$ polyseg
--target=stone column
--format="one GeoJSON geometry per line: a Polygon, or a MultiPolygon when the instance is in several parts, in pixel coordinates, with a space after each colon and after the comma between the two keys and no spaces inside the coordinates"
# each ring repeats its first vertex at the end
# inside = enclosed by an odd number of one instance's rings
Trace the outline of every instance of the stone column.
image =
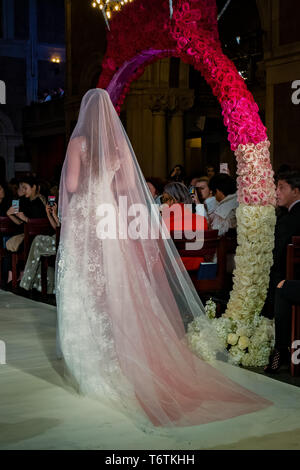
{"type": "Polygon", "coordinates": [[[166,115],[165,111],[158,111],[153,113],[153,135],[152,133],[153,141],[153,148],[152,171],[152,176],[156,176],[158,177],[165,178],[167,173],[166,142],[166,115]]]}
{"type": "Polygon", "coordinates": [[[169,171],[176,165],[180,164],[184,166],[184,142],[183,115],[183,111],[178,111],[172,114],[171,114],[168,127],[168,166],[169,171]]]}
{"type": "Polygon", "coordinates": [[[12,0],[3,0],[2,9],[3,7],[3,15],[2,13],[3,21],[3,35],[4,39],[13,39],[14,37],[14,16],[15,12],[14,3],[12,0]]]}
{"type": "Polygon", "coordinates": [[[185,165],[185,156],[184,133],[184,112],[193,106],[194,100],[194,91],[190,90],[181,90],[179,89],[172,93],[169,98],[169,112],[168,135],[168,172],[176,165],[185,165]]]}
{"type": "Polygon", "coordinates": [[[36,0],[29,0],[29,39],[27,51],[26,64],[26,75],[27,97],[27,105],[30,105],[33,100],[33,102],[37,101],[38,95],[38,61],[37,44],[38,40],[37,21],[37,5],[36,0]]]}
{"type": "Polygon", "coordinates": [[[168,108],[168,95],[155,94],[150,96],[150,101],[149,106],[152,112],[152,123],[152,153],[152,176],[155,176],[163,178],[167,177],[167,145],[166,136],[167,132],[166,125],[166,111],[168,108]]]}

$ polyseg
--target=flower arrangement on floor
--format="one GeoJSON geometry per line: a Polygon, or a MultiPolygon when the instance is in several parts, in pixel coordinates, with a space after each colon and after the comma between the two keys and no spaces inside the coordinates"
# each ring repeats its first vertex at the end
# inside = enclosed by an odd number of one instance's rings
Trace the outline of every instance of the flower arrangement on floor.
{"type": "MultiPolygon", "coordinates": [[[[222,334],[226,345],[230,350],[230,354],[236,363],[252,366],[261,365],[266,362],[272,342],[271,327],[267,320],[258,317],[266,296],[272,259],[275,219],[275,189],[269,151],[270,143],[267,138],[266,129],[260,118],[258,106],[232,61],[224,55],[218,33],[217,10],[216,0],[178,0],[173,3],[173,16],[170,20],[168,0],[136,0],[132,4],[128,4],[111,22],[111,29],[107,36],[107,50],[102,65],[102,73],[97,86],[107,89],[118,113],[129,91],[131,82],[139,78],[147,65],[163,57],[178,57],[201,72],[220,103],[225,125],[228,129],[228,138],[237,158],[238,168],[238,198],[240,205],[237,215],[238,223],[238,247],[235,259],[234,284],[227,310],[222,318],[213,320],[216,327],[222,334]]],[[[200,355],[200,341],[190,330],[190,339],[200,355]]]]}
{"type": "MultiPolygon", "coordinates": [[[[263,317],[258,313],[247,320],[243,319],[235,319],[231,317],[223,316],[220,318],[211,318],[211,322],[217,332],[219,337],[222,341],[224,346],[229,351],[229,359],[232,364],[238,365],[240,364],[246,367],[257,367],[264,366],[268,361],[270,352],[274,345],[274,326],[272,321],[263,317]]],[[[197,318],[188,326],[187,338],[188,344],[191,350],[197,355],[208,361],[213,361],[217,358],[206,352],[211,350],[207,345],[207,338],[202,335],[202,329],[197,318]]],[[[215,306],[213,302],[209,301],[214,307],[210,305],[209,310],[213,310],[215,306]]]]}
{"type": "MultiPolygon", "coordinates": [[[[271,350],[274,345],[274,327],[272,321],[260,315],[266,296],[269,279],[269,272],[273,261],[272,256],[272,251],[274,244],[274,236],[275,214],[272,206],[249,206],[241,204],[237,210],[238,230],[238,245],[235,259],[236,265],[234,273],[234,285],[225,314],[220,318],[215,318],[216,310],[215,304],[210,300],[206,305],[206,312],[221,339],[228,350],[233,363],[256,367],[267,364],[271,350]]],[[[198,355],[203,356],[203,338],[199,333],[197,318],[189,327],[187,336],[190,347],[198,355]]]]}

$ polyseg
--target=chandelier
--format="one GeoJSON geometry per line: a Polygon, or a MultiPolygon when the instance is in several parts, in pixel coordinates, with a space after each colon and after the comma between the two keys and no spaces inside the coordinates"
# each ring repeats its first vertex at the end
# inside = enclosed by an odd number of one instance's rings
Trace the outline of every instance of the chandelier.
{"type": "MultiPolygon", "coordinates": [[[[111,19],[113,13],[121,11],[122,7],[127,4],[132,2],[135,0],[92,0],[92,7],[97,9],[97,7],[101,10],[103,14],[108,27],[109,29],[108,19],[111,19]]],[[[219,21],[227,9],[231,2],[231,0],[227,0],[223,8],[217,17],[219,21]]],[[[170,18],[172,18],[173,14],[173,0],[169,0],[170,18]]]]}
{"type": "Polygon", "coordinates": [[[98,7],[102,12],[106,18],[111,19],[113,13],[121,10],[123,6],[129,3],[131,3],[135,0],[93,0],[92,5],[93,9],[98,7]]]}

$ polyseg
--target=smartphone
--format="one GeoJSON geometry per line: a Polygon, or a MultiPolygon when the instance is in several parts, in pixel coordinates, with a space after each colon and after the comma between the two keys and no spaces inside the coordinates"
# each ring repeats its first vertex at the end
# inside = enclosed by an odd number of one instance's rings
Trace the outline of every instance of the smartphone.
{"type": "Polygon", "coordinates": [[[191,195],[195,195],[195,187],[193,186],[192,185],[189,189],[190,196],[191,195]]]}
{"type": "Polygon", "coordinates": [[[53,207],[56,201],[56,197],[54,196],[48,196],[48,205],[51,207],[53,207]]]}
{"type": "Polygon", "coordinates": [[[19,200],[13,200],[12,203],[12,207],[14,207],[14,212],[17,213],[20,211],[19,208],[19,200]]]}
{"type": "Polygon", "coordinates": [[[221,163],[220,166],[220,173],[228,174],[229,176],[229,172],[228,163],[221,163]]]}

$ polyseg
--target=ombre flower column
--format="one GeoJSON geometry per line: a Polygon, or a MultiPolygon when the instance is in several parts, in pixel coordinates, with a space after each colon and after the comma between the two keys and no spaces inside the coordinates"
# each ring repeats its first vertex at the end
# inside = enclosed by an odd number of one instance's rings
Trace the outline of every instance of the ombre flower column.
{"type": "MultiPolygon", "coordinates": [[[[221,319],[213,319],[214,323],[230,352],[233,362],[249,366],[259,366],[267,363],[273,341],[273,328],[270,321],[260,316],[266,297],[269,281],[270,268],[273,262],[272,251],[274,246],[275,210],[275,196],[274,173],[271,166],[269,149],[270,143],[267,138],[266,129],[260,120],[258,107],[233,63],[223,54],[220,43],[211,30],[211,35],[197,31],[197,24],[192,21],[192,2],[184,2],[174,15],[176,24],[173,35],[177,42],[177,46],[190,57],[190,61],[203,75],[221,104],[224,123],[228,129],[229,141],[237,159],[238,169],[238,198],[240,205],[237,211],[238,246],[235,258],[234,285],[226,311],[221,319]]],[[[201,342],[196,320],[190,327],[188,336],[191,347],[201,355],[205,354],[205,348],[201,342]]]]}

